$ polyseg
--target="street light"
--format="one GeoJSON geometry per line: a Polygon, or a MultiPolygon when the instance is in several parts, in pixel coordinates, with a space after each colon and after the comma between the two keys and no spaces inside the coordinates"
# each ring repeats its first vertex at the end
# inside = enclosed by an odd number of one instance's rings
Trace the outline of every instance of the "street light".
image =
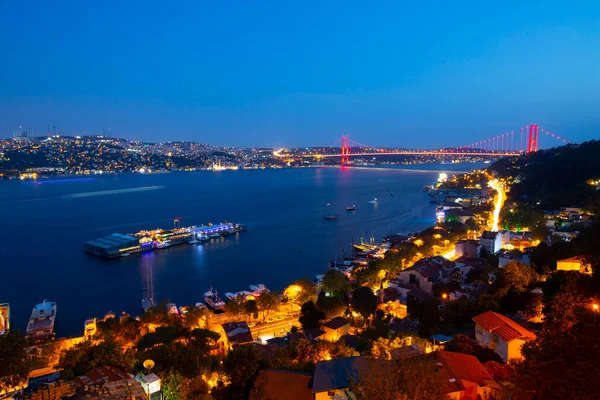
{"type": "Polygon", "coordinates": [[[448,296],[448,294],[447,293],[443,293],[442,295],[442,299],[446,300],[448,296]]]}
{"type": "Polygon", "coordinates": [[[600,305],[597,303],[593,303],[592,305],[592,309],[597,312],[600,310],[600,305]]]}

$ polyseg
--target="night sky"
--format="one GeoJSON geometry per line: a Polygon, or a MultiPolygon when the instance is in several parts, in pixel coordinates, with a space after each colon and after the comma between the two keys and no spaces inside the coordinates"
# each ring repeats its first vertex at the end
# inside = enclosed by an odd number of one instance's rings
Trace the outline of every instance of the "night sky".
{"type": "MultiPolygon", "coordinates": [[[[330,145],[343,133],[364,144],[412,147],[429,147],[462,145],[514,130],[533,122],[575,142],[600,137],[600,6],[594,1],[487,2],[317,1],[288,2],[174,1],[46,1],[0,0],[0,137],[10,137],[19,124],[43,136],[54,123],[67,134],[94,134],[111,127],[113,136],[150,141],[191,140],[217,145],[252,146],[291,146],[330,145]]],[[[543,148],[552,143],[540,139],[543,148]]]]}

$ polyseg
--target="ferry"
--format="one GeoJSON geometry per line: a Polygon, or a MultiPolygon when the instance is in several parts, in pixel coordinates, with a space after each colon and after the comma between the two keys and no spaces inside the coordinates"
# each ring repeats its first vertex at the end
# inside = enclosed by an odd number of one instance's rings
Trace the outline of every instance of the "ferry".
{"type": "Polygon", "coordinates": [[[215,290],[211,287],[204,295],[204,300],[206,304],[210,307],[215,310],[222,310],[225,305],[225,304],[218,296],[218,294],[216,290],[215,290]]]}
{"type": "Polygon", "coordinates": [[[36,305],[33,309],[26,331],[27,336],[35,339],[39,338],[52,337],[54,334],[54,329],[57,307],[56,302],[50,302],[47,300],[43,300],[43,302],[36,305]]]}
{"type": "Polygon", "coordinates": [[[354,205],[346,207],[346,210],[349,211],[353,211],[357,210],[356,206],[354,205]]]}

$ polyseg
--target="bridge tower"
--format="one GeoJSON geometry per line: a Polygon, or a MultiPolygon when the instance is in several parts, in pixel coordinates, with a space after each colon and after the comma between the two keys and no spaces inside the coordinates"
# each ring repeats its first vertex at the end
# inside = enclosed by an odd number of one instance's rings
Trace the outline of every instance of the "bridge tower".
{"type": "Polygon", "coordinates": [[[341,152],[342,156],[341,163],[342,166],[350,164],[349,163],[349,156],[348,156],[350,152],[349,145],[349,136],[342,136],[341,147],[341,152]]]}
{"type": "Polygon", "coordinates": [[[528,148],[528,152],[534,152],[538,150],[538,126],[537,124],[533,124],[529,126],[529,133],[528,148]]]}

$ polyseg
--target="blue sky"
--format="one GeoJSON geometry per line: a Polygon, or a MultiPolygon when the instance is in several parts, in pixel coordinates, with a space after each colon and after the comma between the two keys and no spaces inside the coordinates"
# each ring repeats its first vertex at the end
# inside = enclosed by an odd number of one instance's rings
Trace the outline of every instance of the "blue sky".
{"type": "Polygon", "coordinates": [[[466,144],[512,130],[533,122],[575,142],[600,137],[600,5],[594,2],[493,2],[309,1],[296,2],[106,1],[0,1],[0,137],[8,137],[19,125],[43,135],[54,122],[67,134],[96,133],[110,127],[115,136],[152,141],[167,140],[195,140],[217,145],[256,146],[331,145],[342,133],[365,144],[411,147],[436,147],[466,144]]]}

